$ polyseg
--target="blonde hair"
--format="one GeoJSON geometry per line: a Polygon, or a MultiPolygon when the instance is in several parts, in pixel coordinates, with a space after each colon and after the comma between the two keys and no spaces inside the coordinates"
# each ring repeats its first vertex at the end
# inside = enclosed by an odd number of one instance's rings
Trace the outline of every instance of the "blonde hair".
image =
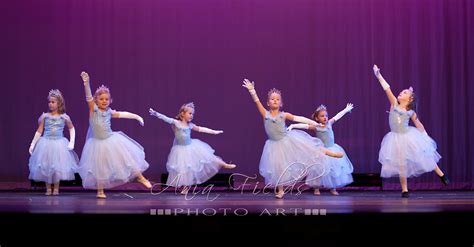
{"type": "Polygon", "coordinates": [[[191,108],[191,109],[195,110],[195,107],[193,102],[188,103],[184,104],[180,107],[178,114],[175,118],[178,120],[181,120],[181,115],[182,113],[187,111],[187,108],[191,108]]]}
{"type": "Polygon", "coordinates": [[[60,114],[64,114],[66,111],[65,101],[63,96],[61,92],[57,89],[53,89],[52,91],[51,89],[47,97],[49,101],[51,97],[52,97],[56,98],[58,102],[58,111],[60,114]]]}
{"type": "Polygon", "coordinates": [[[97,100],[100,95],[106,93],[108,94],[110,99],[109,100],[110,103],[112,103],[112,98],[109,88],[103,85],[101,85],[101,86],[97,88],[94,94],[93,98],[95,103],[97,104],[97,100]]]}

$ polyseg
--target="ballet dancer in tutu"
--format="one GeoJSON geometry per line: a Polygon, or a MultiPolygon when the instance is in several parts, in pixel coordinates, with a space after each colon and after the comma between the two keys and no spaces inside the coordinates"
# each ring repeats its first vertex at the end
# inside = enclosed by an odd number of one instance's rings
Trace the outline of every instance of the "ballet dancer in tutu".
{"type": "Polygon", "coordinates": [[[378,67],[374,65],[373,70],[376,77],[380,83],[387,96],[390,103],[389,121],[390,131],[383,139],[379,153],[379,161],[382,165],[381,176],[385,178],[390,177],[399,177],[402,190],[402,197],[409,197],[407,182],[407,177],[414,177],[434,170],[441,180],[445,185],[449,185],[449,180],[446,175],[442,172],[437,163],[441,157],[436,150],[436,144],[434,140],[429,137],[424,127],[418,117],[415,111],[416,101],[416,96],[412,87],[402,90],[396,98],[391,90],[389,85],[382,76],[378,67]],[[416,127],[409,126],[410,118],[416,127]]]}
{"type": "Polygon", "coordinates": [[[79,160],[77,154],[73,151],[75,142],[75,130],[70,118],[66,113],[65,101],[61,92],[58,89],[49,91],[48,98],[48,102],[49,112],[41,115],[39,119],[39,126],[31,143],[29,150],[30,155],[29,164],[29,171],[30,169],[29,179],[36,181],[46,182],[46,195],[59,195],[59,186],[60,180],[75,180],[74,174],[79,160]],[[63,135],[63,131],[66,124],[68,126],[70,138],[69,142],[63,135]]]}
{"type": "Polygon", "coordinates": [[[284,188],[285,185],[293,184],[307,175],[309,170],[320,176],[325,175],[328,171],[326,165],[328,156],[340,157],[344,155],[340,152],[334,152],[325,148],[323,143],[320,139],[312,137],[308,134],[302,131],[296,130],[287,131],[285,121],[287,120],[314,125],[320,125],[317,123],[307,118],[291,114],[280,110],[283,105],[280,91],[275,89],[270,90],[268,94],[267,103],[269,110],[265,109],[258,97],[254,87],[254,83],[245,78],[242,86],[248,89],[264,122],[264,126],[268,139],[265,143],[259,165],[259,172],[265,179],[266,185],[275,186],[275,197],[280,199],[285,195],[284,188]]]}
{"type": "Polygon", "coordinates": [[[220,157],[214,155],[214,150],[206,143],[200,140],[191,138],[191,131],[216,135],[224,132],[220,130],[214,130],[204,127],[195,125],[191,122],[194,116],[195,108],[193,102],[182,105],[176,118],[170,118],[150,108],[149,111],[151,115],[156,117],[171,125],[173,131],[175,136],[174,140],[166,165],[169,175],[166,184],[177,188],[182,188],[181,194],[186,194],[191,186],[203,183],[215,175],[221,168],[232,169],[237,165],[225,163],[220,157]]]}
{"type": "Polygon", "coordinates": [[[335,143],[333,128],[334,123],[343,117],[347,113],[353,109],[353,104],[348,103],[345,108],[330,119],[328,117],[328,112],[326,106],[322,105],[319,106],[312,115],[312,119],[323,126],[303,124],[304,123],[297,124],[293,124],[288,127],[288,131],[295,128],[314,130],[317,137],[323,141],[325,148],[326,148],[334,152],[339,152],[344,154],[344,157],[338,158],[329,157],[327,166],[329,168],[329,172],[320,178],[316,177],[320,174],[313,175],[310,170],[306,180],[306,184],[314,188],[314,195],[320,195],[320,187],[329,188],[332,195],[339,195],[336,188],[342,187],[353,182],[352,174],[353,170],[352,164],[342,147],[335,143]]]}
{"type": "Polygon", "coordinates": [[[126,183],[136,178],[138,182],[142,183],[145,187],[150,189],[152,185],[142,174],[149,166],[145,159],[145,154],[142,146],[122,132],[114,132],[111,128],[111,118],[124,118],[137,120],[143,127],[144,123],[140,116],[128,112],[111,110],[109,106],[112,101],[110,90],[103,85],[98,88],[93,97],[91,92],[89,76],[85,71],[80,74],[84,83],[86,99],[89,110],[89,128],[86,141],[80,161],[79,173],[82,179],[84,188],[88,188],[97,189],[97,198],[106,198],[104,189],[115,187],[126,183]]]}

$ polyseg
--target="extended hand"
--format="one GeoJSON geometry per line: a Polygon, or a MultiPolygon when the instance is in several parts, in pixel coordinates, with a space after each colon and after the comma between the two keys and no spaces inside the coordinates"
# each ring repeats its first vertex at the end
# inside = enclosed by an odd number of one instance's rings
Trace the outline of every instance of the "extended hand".
{"type": "Polygon", "coordinates": [[[253,80],[251,83],[248,79],[244,79],[243,81],[243,85],[241,85],[249,90],[249,91],[254,90],[254,84],[253,80]]]}
{"type": "Polygon", "coordinates": [[[81,76],[84,83],[89,83],[90,77],[89,79],[89,75],[85,72],[81,72],[81,76]]]}
{"type": "Polygon", "coordinates": [[[373,69],[375,76],[377,77],[381,76],[380,70],[377,65],[374,64],[373,69]]]}
{"type": "Polygon", "coordinates": [[[144,121],[142,117],[138,116],[137,121],[141,124],[139,125],[144,126],[144,121]]]}
{"type": "Polygon", "coordinates": [[[354,107],[352,103],[348,103],[345,109],[345,111],[350,112],[354,107]]]}

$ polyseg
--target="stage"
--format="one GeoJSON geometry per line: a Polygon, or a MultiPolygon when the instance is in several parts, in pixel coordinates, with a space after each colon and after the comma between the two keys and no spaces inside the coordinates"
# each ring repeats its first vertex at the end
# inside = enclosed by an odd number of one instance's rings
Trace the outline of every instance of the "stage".
{"type": "Polygon", "coordinates": [[[467,213],[474,212],[474,191],[416,191],[410,192],[410,198],[400,198],[400,191],[342,191],[339,196],[332,196],[326,191],[322,191],[322,195],[318,196],[313,195],[311,191],[295,192],[288,194],[282,199],[275,199],[271,191],[256,193],[249,191],[209,191],[197,190],[184,195],[174,191],[157,192],[128,192],[112,191],[107,193],[108,199],[97,199],[94,192],[63,192],[58,196],[45,196],[43,191],[39,192],[0,192],[0,211],[4,214],[8,213],[31,214],[138,214],[154,216],[176,216],[180,215],[201,216],[311,216],[327,217],[338,214],[356,214],[363,213],[368,214],[422,213],[429,214],[456,213],[467,213]]]}
{"type": "MultiPolygon", "coordinates": [[[[117,242],[121,244],[130,241],[160,242],[177,234],[184,237],[178,239],[181,244],[227,245],[229,241],[233,244],[246,245],[260,241],[268,244],[291,245],[309,243],[323,244],[323,246],[346,246],[350,244],[362,244],[366,246],[382,246],[381,238],[390,243],[402,243],[438,244],[446,242],[452,245],[456,243],[472,245],[471,225],[474,218],[474,191],[412,191],[409,198],[401,198],[399,191],[342,191],[339,196],[333,196],[323,190],[321,196],[313,196],[309,190],[299,195],[287,195],[281,200],[275,199],[272,194],[254,194],[250,191],[217,191],[207,194],[188,194],[187,198],[183,195],[171,191],[158,194],[140,191],[129,192],[109,191],[105,200],[95,198],[95,192],[64,191],[58,196],[45,196],[42,192],[19,192],[5,191],[0,193],[0,210],[3,225],[8,226],[2,232],[3,243],[11,243],[7,246],[32,241],[28,238],[20,239],[14,236],[18,232],[28,230],[29,236],[41,238],[55,230],[60,234],[71,236],[76,243],[87,243],[91,240],[73,237],[77,234],[91,234],[109,232],[107,236],[96,241],[107,243],[117,242]]],[[[55,244],[47,239],[41,239],[41,243],[55,244]]]]}
{"type": "Polygon", "coordinates": [[[448,246],[474,246],[472,227],[474,220],[474,129],[471,124],[474,120],[474,34],[474,0],[274,0],[270,1],[180,0],[92,1],[20,0],[4,1],[0,24],[4,31],[2,59],[3,112],[0,141],[0,247],[57,245],[112,246],[114,242],[141,247],[143,239],[156,245],[193,247],[215,245],[254,246],[259,239],[262,247],[286,245],[294,247],[333,246],[406,245],[435,246],[444,243],[448,246]],[[324,167],[329,176],[320,178],[325,188],[337,188],[340,196],[333,196],[325,189],[317,197],[307,187],[299,187],[307,171],[297,172],[302,165],[324,167]],[[276,199],[272,190],[261,191],[268,184],[276,184],[276,176],[298,180],[297,187],[281,199],[276,199]],[[159,187],[180,172],[185,184],[198,184],[205,187],[185,195],[159,187]],[[308,136],[321,138],[325,147],[343,152],[345,157],[337,161],[321,156],[320,142],[308,136]],[[56,184],[61,179],[59,196],[45,196],[44,181],[56,184]],[[97,184],[105,186],[107,199],[97,199],[95,188],[97,184]],[[406,182],[398,176],[408,177],[409,198],[401,198],[401,188],[406,182]],[[144,177],[159,188],[146,191],[144,177]],[[65,145],[52,146],[53,140],[60,140],[65,145]],[[235,167],[223,164],[213,156],[235,167]],[[206,184],[216,185],[210,191],[206,184]]]}

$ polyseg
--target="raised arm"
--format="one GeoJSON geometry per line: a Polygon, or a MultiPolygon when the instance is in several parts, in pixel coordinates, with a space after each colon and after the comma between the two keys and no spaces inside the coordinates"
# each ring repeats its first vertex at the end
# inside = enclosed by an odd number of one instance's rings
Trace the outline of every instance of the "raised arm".
{"type": "Polygon", "coordinates": [[[252,97],[253,100],[256,104],[258,110],[262,117],[265,118],[266,114],[266,110],[260,101],[254,88],[254,84],[253,80],[251,83],[248,79],[244,79],[243,81],[243,85],[242,86],[248,89],[249,92],[252,97]]]}
{"type": "Polygon", "coordinates": [[[95,103],[94,103],[90,86],[90,80],[89,75],[85,72],[81,72],[81,77],[83,81],[85,91],[86,101],[87,101],[90,112],[93,112],[95,103]]]}
{"type": "Polygon", "coordinates": [[[419,119],[418,118],[416,113],[413,113],[413,116],[412,114],[411,119],[418,130],[419,130],[425,134],[428,135],[423,125],[419,119]]]}
{"type": "Polygon", "coordinates": [[[382,75],[381,76],[380,69],[376,66],[378,65],[374,65],[373,68],[374,73],[376,77],[381,85],[383,89],[386,93],[391,106],[395,105],[397,103],[397,99],[392,92],[390,88],[390,86],[385,80],[382,75]]]}
{"type": "Polygon", "coordinates": [[[334,117],[329,120],[330,124],[333,124],[340,119],[346,114],[352,110],[353,109],[353,105],[352,103],[348,103],[345,108],[334,116],[334,117]]]}
{"type": "Polygon", "coordinates": [[[165,115],[160,113],[156,111],[151,108],[149,108],[149,111],[150,115],[154,116],[160,119],[169,124],[173,124],[178,120],[165,116],[165,115]]]}
{"type": "Polygon", "coordinates": [[[40,117],[38,121],[38,128],[30,145],[29,150],[30,155],[33,153],[34,149],[34,148],[36,144],[39,140],[43,132],[44,128],[44,112],[40,117]]]}
{"type": "Polygon", "coordinates": [[[130,119],[137,120],[141,126],[144,126],[144,122],[143,118],[136,114],[124,111],[116,111],[112,113],[112,117],[115,118],[119,118],[130,119]]]}
{"type": "Polygon", "coordinates": [[[198,126],[194,125],[196,126],[193,126],[192,130],[195,131],[203,133],[211,134],[215,135],[223,133],[223,131],[221,130],[214,130],[209,128],[198,126]]]}

